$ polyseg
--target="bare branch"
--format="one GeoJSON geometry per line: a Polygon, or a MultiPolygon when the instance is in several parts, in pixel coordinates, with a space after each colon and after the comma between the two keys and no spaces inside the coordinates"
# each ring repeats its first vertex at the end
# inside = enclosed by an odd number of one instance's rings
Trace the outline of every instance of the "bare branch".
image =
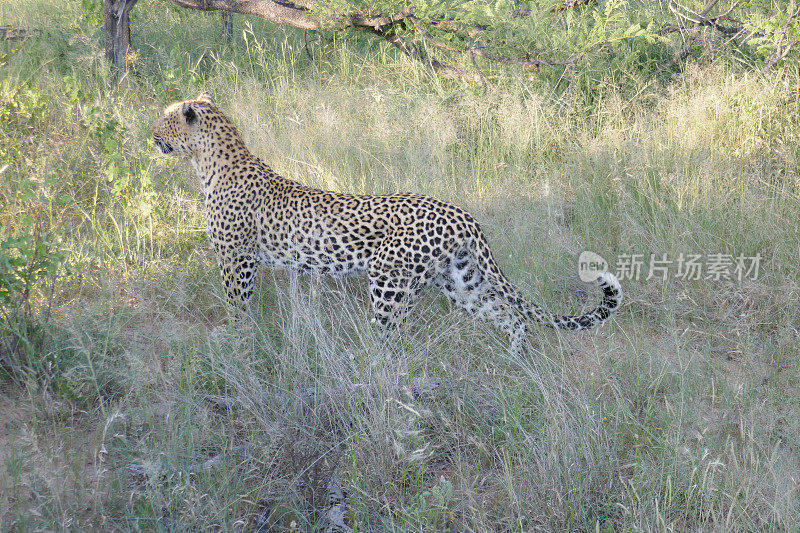
{"type": "Polygon", "coordinates": [[[719,0],[710,0],[701,12],[697,13],[689,8],[678,3],[673,0],[669,4],[669,9],[675,14],[677,18],[687,20],[693,23],[697,29],[704,26],[709,26],[726,35],[732,35],[742,32],[742,27],[730,27],[720,25],[718,21],[727,19],[730,13],[738,6],[738,2],[734,2],[728,10],[716,16],[710,17],[707,15],[715,7],[719,0]]]}
{"type": "MultiPolygon", "coordinates": [[[[696,12],[674,0],[670,0],[669,8],[677,18],[693,22],[693,33],[681,49],[670,61],[663,65],[661,69],[669,69],[686,59],[691,53],[691,49],[700,37],[700,29],[705,26],[711,27],[725,35],[733,36],[731,40],[743,34],[743,27],[729,27],[720,25],[718,21],[725,20],[732,11],[738,6],[739,2],[733,2],[728,10],[718,15],[710,17],[708,15],[720,0],[709,0],[706,5],[700,13],[696,12]]],[[[655,33],[663,35],[684,29],[679,25],[665,27],[655,33]]]]}
{"type": "Polygon", "coordinates": [[[452,46],[444,43],[439,42],[435,39],[433,35],[426,31],[420,22],[416,17],[410,17],[410,21],[411,20],[417,32],[421,35],[427,40],[434,46],[441,49],[448,51],[455,52],[464,52],[464,50],[452,46]]]}
{"type": "Polygon", "coordinates": [[[488,84],[476,61],[474,52],[470,49],[469,55],[472,63],[479,77],[481,83],[485,92],[489,91],[488,90],[488,84]]]}
{"type": "Polygon", "coordinates": [[[309,9],[292,4],[285,4],[270,0],[169,0],[181,7],[192,9],[207,11],[217,10],[256,16],[269,20],[278,24],[287,25],[308,30],[319,30],[323,28],[319,21],[310,15],[309,9]]]}
{"type": "Polygon", "coordinates": [[[372,27],[378,29],[385,26],[389,26],[413,15],[413,9],[411,6],[407,6],[394,15],[390,16],[360,17],[352,17],[349,19],[350,25],[360,27],[372,27]]]}
{"type": "Polygon", "coordinates": [[[330,30],[351,27],[371,27],[377,29],[394,24],[413,14],[413,8],[409,6],[392,15],[361,16],[357,15],[326,20],[321,20],[313,16],[311,9],[314,5],[312,2],[296,3],[273,0],[170,0],[176,5],[186,8],[207,11],[217,10],[256,16],[266,19],[278,24],[291,26],[306,30],[330,30]]]}
{"type": "Polygon", "coordinates": [[[3,26],[0,26],[0,39],[9,40],[23,40],[32,35],[38,35],[42,34],[42,30],[36,29],[30,29],[23,27],[7,25],[3,26]]]}

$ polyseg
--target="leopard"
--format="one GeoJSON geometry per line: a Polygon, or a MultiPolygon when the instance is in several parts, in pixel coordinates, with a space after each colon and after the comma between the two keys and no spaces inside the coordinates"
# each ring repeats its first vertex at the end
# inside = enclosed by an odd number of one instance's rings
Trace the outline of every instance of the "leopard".
{"type": "Polygon", "coordinates": [[[605,322],[622,304],[622,287],[612,272],[598,271],[596,281],[603,295],[600,304],[584,314],[567,316],[550,313],[527,299],[510,282],[495,259],[482,228],[471,214],[456,205],[414,192],[368,195],[321,190],[281,176],[249,150],[233,121],[221,111],[208,92],[203,92],[193,99],[176,102],[166,107],[151,128],[155,146],[161,154],[189,157],[199,179],[203,195],[208,237],[216,257],[229,304],[240,313],[248,313],[258,265],[298,271],[314,276],[344,277],[366,273],[374,321],[383,336],[398,329],[425,287],[436,288],[457,306],[491,323],[510,336],[511,352],[523,354],[531,323],[563,330],[587,330],[605,322]]]}

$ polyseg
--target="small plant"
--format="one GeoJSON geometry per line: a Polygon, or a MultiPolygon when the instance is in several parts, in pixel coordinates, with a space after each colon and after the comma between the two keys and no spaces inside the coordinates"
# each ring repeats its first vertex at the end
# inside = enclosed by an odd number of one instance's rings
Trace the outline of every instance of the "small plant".
{"type": "Polygon", "coordinates": [[[430,489],[422,492],[422,498],[430,513],[431,527],[432,530],[446,530],[451,529],[455,520],[455,513],[454,509],[456,501],[453,492],[453,484],[443,476],[440,476],[437,484],[430,489]]]}
{"type": "Polygon", "coordinates": [[[0,369],[13,373],[22,368],[40,369],[36,359],[37,345],[39,338],[40,314],[49,314],[49,293],[52,297],[56,275],[64,261],[64,254],[58,251],[56,236],[43,230],[29,216],[22,221],[33,230],[19,232],[0,241],[0,319],[0,369]],[[44,300],[48,300],[46,310],[42,310],[44,300]]]}

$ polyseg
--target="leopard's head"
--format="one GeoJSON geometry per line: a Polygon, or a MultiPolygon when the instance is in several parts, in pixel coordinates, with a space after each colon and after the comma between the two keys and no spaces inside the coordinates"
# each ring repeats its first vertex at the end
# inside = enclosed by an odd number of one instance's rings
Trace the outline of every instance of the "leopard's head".
{"type": "Polygon", "coordinates": [[[228,119],[220,112],[207,92],[203,92],[194,99],[174,103],[165,108],[162,116],[152,124],[153,137],[157,148],[161,154],[194,154],[197,150],[204,137],[212,133],[220,121],[228,123],[228,119]]]}

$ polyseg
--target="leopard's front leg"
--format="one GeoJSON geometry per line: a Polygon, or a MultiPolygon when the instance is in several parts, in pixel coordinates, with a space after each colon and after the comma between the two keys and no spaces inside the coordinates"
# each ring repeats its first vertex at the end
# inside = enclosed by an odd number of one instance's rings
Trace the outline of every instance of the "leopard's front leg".
{"type": "Polygon", "coordinates": [[[235,250],[220,250],[217,255],[218,263],[226,292],[227,300],[234,311],[235,320],[237,324],[243,320],[249,310],[249,303],[251,298],[257,266],[254,254],[235,250]]]}

